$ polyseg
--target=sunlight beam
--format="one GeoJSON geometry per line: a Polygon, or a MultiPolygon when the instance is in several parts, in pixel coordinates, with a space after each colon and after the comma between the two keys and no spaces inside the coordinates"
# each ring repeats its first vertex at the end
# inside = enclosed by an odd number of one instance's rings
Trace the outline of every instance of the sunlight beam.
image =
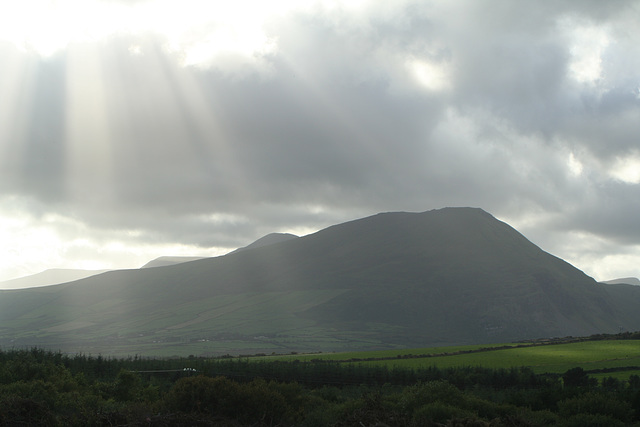
{"type": "Polygon", "coordinates": [[[34,77],[35,67],[32,60],[26,55],[18,52],[12,47],[5,45],[0,45],[4,58],[0,80],[0,91],[3,99],[0,103],[0,159],[0,175],[5,183],[22,176],[21,167],[24,163],[23,152],[24,143],[28,134],[30,113],[33,102],[34,77]]]}
{"type": "Polygon", "coordinates": [[[66,120],[67,190],[72,198],[101,204],[113,199],[113,161],[111,153],[111,143],[109,108],[107,94],[107,82],[114,77],[108,74],[100,51],[83,44],[72,46],[67,55],[67,91],[66,120]]]}
{"type": "Polygon", "coordinates": [[[185,143],[194,161],[211,187],[219,185],[219,181],[224,181],[224,185],[232,188],[234,193],[241,199],[247,201],[251,200],[250,185],[234,149],[232,137],[227,133],[219,118],[222,106],[216,104],[216,94],[210,92],[205,96],[204,90],[195,79],[192,70],[183,70],[179,72],[168,65],[167,61],[163,61],[165,76],[173,95],[177,109],[176,114],[180,117],[186,138],[185,143]]]}

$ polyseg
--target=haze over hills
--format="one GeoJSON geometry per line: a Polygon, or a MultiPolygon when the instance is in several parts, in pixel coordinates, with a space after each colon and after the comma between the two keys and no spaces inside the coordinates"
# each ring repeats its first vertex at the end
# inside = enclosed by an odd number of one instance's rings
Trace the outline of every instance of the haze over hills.
{"type": "MultiPolygon", "coordinates": [[[[231,252],[232,253],[254,248],[265,246],[282,242],[299,237],[294,235],[286,233],[271,233],[266,235],[246,246],[238,248],[231,252]]],[[[173,265],[181,263],[204,259],[205,257],[172,256],[171,256],[162,256],[151,261],[142,266],[141,268],[147,268],[167,266],[173,265]]]]}
{"type": "Polygon", "coordinates": [[[622,278],[605,281],[601,282],[603,283],[608,284],[627,284],[631,285],[640,286],[640,281],[638,278],[632,277],[628,277],[626,278],[622,278]]]}
{"type": "Polygon", "coordinates": [[[46,286],[72,281],[103,273],[110,270],[92,270],[70,269],[49,269],[36,274],[23,277],[0,282],[0,290],[17,289],[46,286]]]}
{"type": "Polygon", "coordinates": [[[196,260],[203,259],[203,257],[198,257],[176,256],[163,256],[150,261],[140,268],[149,268],[165,266],[173,265],[185,262],[195,261],[196,260]]]}
{"type": "MultiPolygon", "coordinates": [[[[77,280],[108,271],[107,269],[101,270],[89,270],[53,268],[36,274],[18,278],[0,282],[0,290],[19,289],[24,289],[32,287],[50,286],[77,280]]],[[[261,238],[246,246],[234,250],[233,252],[264,246],[277,243],[299,237],[294,235],[286,233],[271,233],[261,238]]],[[[180,256],[163,256],[152,260],[139,268],[149,268],[173,265],[181,263],[193,261],[205,258],[206,257],[180,256]]]]}
{"type": "Polygon", "coordinates": [[[500,342],[557,336],[615,332],[640,329],[640,286],[600,284],[564,261],[541,250],[514,229],[480,209],[449,208],[421,213],[387,213],[336,225],[304,237],[289,238],[276,244],[249,248],[222,256],[155,268],[116,271],[53,287],[0,293],[0,345],[37,345],[91,353],[164,355],[181,354],[249,354],[260,352],[323,351],[500,342]]]}

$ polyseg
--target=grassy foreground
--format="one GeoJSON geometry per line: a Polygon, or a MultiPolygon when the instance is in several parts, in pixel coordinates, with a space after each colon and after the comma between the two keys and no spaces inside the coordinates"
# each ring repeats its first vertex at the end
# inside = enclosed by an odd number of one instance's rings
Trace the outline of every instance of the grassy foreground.
{"type": "Polygon", "coordinates": [[[628,379],[629,375],[640,374],[640,340],[630,339],[628,340],[595,340],[548,344],[524,344],[520,343],[445,347],[403,350],[394,350],[305,355],[271,356],[265,359],[272,360],[309,362],[324,361],[364,364],[371,366],[384,366],[389,368],[410,369],[419,369],[431,367],[443,368],[470,367],[479,367],[495,369],[518,367],[527,367],[537,374],[548,373],[563,373],[572,368],[579,367],[597,377],[610,376],[620,379],[628,379]]]}
{"type": "Polygon", "coordinates": [[[607,376],[598,380],[580,366],[601,366],[621,372],[637,359],[640,340],[628,340],[577,342],[549,345],[501,345],[489,347],[454,347],[387,352],[348,353],[321,355],[265,357],[185,358],[157,359],[134,357],[119,359],[79,355],[72,356],[40,350],[0,350],[0,425],[95,426],[180,426],[281,427],[468,426],[492,427],[537,426],[579,427],[592,426],[640,426],[640,376],[631,374],[623,381],[607,376]],[[538,373],[531,367],[511,367],[518,358],[537,365],[538,373]]]}

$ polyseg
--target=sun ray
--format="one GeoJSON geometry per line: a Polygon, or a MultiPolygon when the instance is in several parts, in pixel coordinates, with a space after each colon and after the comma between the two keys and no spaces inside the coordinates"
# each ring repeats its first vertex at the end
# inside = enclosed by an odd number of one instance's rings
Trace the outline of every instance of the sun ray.
{"type": "Polygon", "coordinates": [[[113,170],[111,148],[112,143],[108,99],[108,80],[113,76],[108,76],[104,61],[99,51],[86,44],[76,44],[69,49],[67,55],[67,86],[66,123],[67,179],[66,184],[70,197],[89,203],[109,203],[113,198],[113,170]]]}
{"type": "MultiPolygon", "coordinates": [[[[279,52],[279,58],[286,66],[292,70],[305,96],[293,101],[300,103],[303,110],[311,103],[323,114],[314,120],[325,122],[325,129],[331,129],[331,136],[338,136],[340,140],[327,140],[321,143],[334,146],[336,165],[344,165],[343,170],[364,170],[356,167],[357,162],[361,162],[388,168],[386,176],[387,180],[379,182],[381,192],[396,179],[395,175],[397,164],[388,161],[396,158],[401,162],[398,156],[402,151],[402,141],[390,141],[391,135],[386,133],[382,124],[369,122],[369,109],[373,104],[361,103],[352,103],[348,97],[344,97],[338,88],[327,92],[325,83],[315,78],[303,64],[298,64],[295,59],[284,52],[279,52]],[[347,153],[359,153],[358,158],[343,158],[340,154],[343,147],[351,147],[343,151],[347,153]],[[359,148],[353,150],[354,145],[359,148]]],[[[351,99],[361,99],[370,96],[394,96],[373,82],[368,88],[367,84],[357,85],[355,90],[369,91],[351,99]]],[[[324,177],[329,180],[326,184],[331,191],[351,191],[347,188],[333,188],[330,173],[324,177]]],[[[364,184],[368,177],[358,177],[355,181],[364,184]]],[[[309,213],[319,206],[308,206],[309,213]]],[[[357,193],[352,195],[357,198],[357,193]]]]}
{"type": "Polygon", "coordinates": [[[247,201],[251,198],[250,184],[237,157],[233,139],[228,133],[219,119],[222,106],[218,105],[215,92],[207,91],[199,84],[194,75],[195,70],[187,69],[178,74],[165,63],[164,71],[178,105],[185,129],[189,134],[188,143],[191,154],[211,187],[217,186],[221,181],[238,197],[247,201]]]}
{"type": "Polygon", "coordinates": [[[0,73],[0,92],[4,100],[0,103],[0,149],[0,174],[3,178],[4,183],[8,184],[13,180],[22,176],[21,167],[24,161],[22,150],[27,136],[29,113],[33,103],[33,84],[35,69],[34,60],[27,55],[16,50],[13,46],[9,46],[3,43],[0,47],[3,52],[3,59],[2,73],[0,73]]]}
{"type": "Polygon", "coordinates": [[[141,168],[146,163],[166,165],[166,174],[142,176],[167,186],[180,187],[183,194],[193,190],[189,186],[231,186],[238,194],[243,192],[242,177],[235,158],[231,141],[219,119],[219,111],[215,105],[215,93],[206,92],[194,76],[199,71],[177,64],[173,56],[154,43],[138,45],[131,59],[119,61],[116,73],[116,80],[128,80],[131,88],[132,79],[136,79],[136,90],[118,91],[127,95],[114,100],[114,109],[122,133],[118,134],[118,158],[123,161],[127,158],[139,159],[141,168]],[[189,181],[181,181],[184,169],[197,176],[189,181]],[[144,134],[148,140],[150,132],[157,137],[155,141],[141,141],[144,134]]]}

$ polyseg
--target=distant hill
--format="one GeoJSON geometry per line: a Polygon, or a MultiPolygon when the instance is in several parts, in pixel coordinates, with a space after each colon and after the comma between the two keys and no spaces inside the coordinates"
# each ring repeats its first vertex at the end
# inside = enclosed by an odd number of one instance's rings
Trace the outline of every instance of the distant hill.
{"type": "Polygon", "coordinates": [[[580,336],[640,329],[640,286],[600,284],[563,260],[541,250],[514,229],[479,208],[448,208],[420,213],[385,213],[337,225],[310,235],[216,257],[162,267],[115,271],[59,286],[29,290],[0,292],[0,345],[49,347],[71,352],[156,355],[280,353],[294,351],[329,351],[500,342],[569,335],[580,336]]]}
{"type": "Polygon", "coordinates": [[[175,256],[164,256],[155,259],[145,264],[140,268],[149,268],[166,266],[203,259],[203,257],[197,257],[175,256]]]}
{"type": "Polygon", "coordinates": [[[627,278],[621,278],[602,282],[602,283],[609,284],[627,284],[636,286],[640,286],[640,280],[637,278],[633,277],[629,277],[627,278]]]}
{"type": "MultiPolygon", "coordinates": [[[[282,242],[299,237],[294,235],[286,233],[272,233],[263,237],[244,247],[238,248],[231,252],[232,253],[265,246],[282,242]]],[[[163,256],[155,259],[142,266],[141,268],[148,268],[168,266],[181,263],[199,260],[205,257],[166,256],[163,256]]]]}
{"type": "Polygon", "coordinates": [[[49,269],[36,274],[23,277],[0,282],[0,290],[16,289],[20,289],[53,285],[77,280],[103,273],[110,270],[92,270],[70,269],[49,269]]]}
{"type": "Polygon", "coordinates": [[[263,237],[244,247],[239,248],[231,252],[232,253],[258,248],[287,241],[298,238],[298,236],[292,234],[286,233],[272,233],[263,237]]]}

